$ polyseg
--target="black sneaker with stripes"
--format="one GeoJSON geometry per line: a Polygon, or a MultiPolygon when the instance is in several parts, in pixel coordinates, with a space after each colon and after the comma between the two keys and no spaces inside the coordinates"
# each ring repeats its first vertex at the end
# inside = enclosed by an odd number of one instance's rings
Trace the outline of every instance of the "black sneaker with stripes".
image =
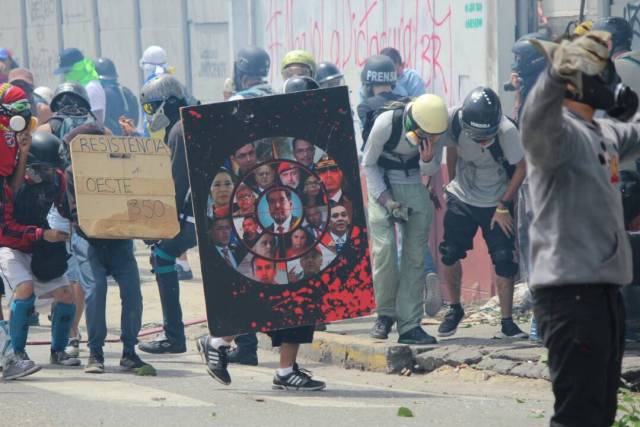
{"type": "Polygon", "coordinates": [[[222,346],[217,349],[212,346],[211,345],[209,336],[204,336],[197,339],[196,344],[203,361],[206,365],[207,372],[215,379],[219,382],[225,385],[229,385],[231,381],[230,375],[227,369],[228,363],[228,358],[227,354],[229,347],[227,346],[222,346]]]}
{"type": "Polygon", "coordinates": [[[276,373],[275,378],[274,376],[272,389],[277,390],[302,391],[316,391],[326,389],[326,384],[321,381],[313,380],[310,371],[299,368],[295,363],[293,372],[285,376],[281,376],[276,373]]]}

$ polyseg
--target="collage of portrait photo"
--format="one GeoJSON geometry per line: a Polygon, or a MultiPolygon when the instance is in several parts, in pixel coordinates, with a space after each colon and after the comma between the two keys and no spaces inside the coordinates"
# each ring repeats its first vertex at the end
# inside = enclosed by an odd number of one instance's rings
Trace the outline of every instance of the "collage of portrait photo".
{"type": "Polygon", "coordinates": [[[207,204],[208,236],[219,255],[234,269],[248,278],[264,284],[275,285],[292,284],[320,273],[349,242],[352,214],[348,190],[343,183],[343,173],[334,159],[310,141],[291,137],[262,139],[240,146],[213,175],[207,204]]]}

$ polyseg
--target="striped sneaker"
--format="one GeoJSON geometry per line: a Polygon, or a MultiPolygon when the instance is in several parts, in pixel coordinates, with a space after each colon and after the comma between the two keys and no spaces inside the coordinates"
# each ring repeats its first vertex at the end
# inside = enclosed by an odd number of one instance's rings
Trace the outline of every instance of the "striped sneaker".
{"type": "Polygon", "coordinates": [[[318,391],[326,388],[326,383],[312,379],[311,371],[299,368],[295,363],[293,372],[285,376],[281,376],[276,373],[275,378],[274,376],[272,389],[277,390],[300,391],[318,391]]]}
{"type": "Polygon", "coordinates": [[[213,378],[224,385],[229,385],[231,381],[230,375],[227,369],[228,363],[228,358],[227,354],[229,347],[227,346],[222,346],[217,349],[211,346],[209,336],[204,336],[196,339],[197,349],[200,354],[208,372],[213,378]]]}

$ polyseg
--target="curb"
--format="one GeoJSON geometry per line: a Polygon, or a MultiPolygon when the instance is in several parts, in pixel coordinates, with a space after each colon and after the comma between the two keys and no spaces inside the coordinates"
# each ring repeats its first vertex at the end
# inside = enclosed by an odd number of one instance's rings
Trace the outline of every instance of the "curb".
{"type": "MultiPolygon", "coordinates": [[[[406,368],[411,369],[413,365],[413,354],[410,346],[401,344],[389,344],[381,342],[374,342],[370,339],[324,332],[315,332],[313,343],[300,347],[299,356],[315,362],[339,366],[349,369],[359,369],[365,371],[388,373],[399,373],[406,368]]],[[[272,350],[270,337],[258,333],[259,347],[265,350],[272,350]]]]}

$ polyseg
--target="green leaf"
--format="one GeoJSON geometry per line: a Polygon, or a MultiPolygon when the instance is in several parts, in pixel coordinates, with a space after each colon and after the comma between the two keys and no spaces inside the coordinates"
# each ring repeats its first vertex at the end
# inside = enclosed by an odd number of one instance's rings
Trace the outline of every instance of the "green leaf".
{"type": "Polygon", "coordinates": [[[412,412],[409,408],[405,407],[401,407],[398,409],[397,416],[402,417],[414,417],[414,416],[412,412]]]}
{"type": "Polygon", "coordinates": [[[146,364],[134,370],[135,375],[142,376],[155,376],[158,374],[157,373],[154,367],[150,365],[146,364]]]}
{"type": "Polygon", "coordinates": [[[523,399],[517,398],[515,399],[517,403],[521,403],[519,404],[525,403],[525,400],[523,399]]]}

